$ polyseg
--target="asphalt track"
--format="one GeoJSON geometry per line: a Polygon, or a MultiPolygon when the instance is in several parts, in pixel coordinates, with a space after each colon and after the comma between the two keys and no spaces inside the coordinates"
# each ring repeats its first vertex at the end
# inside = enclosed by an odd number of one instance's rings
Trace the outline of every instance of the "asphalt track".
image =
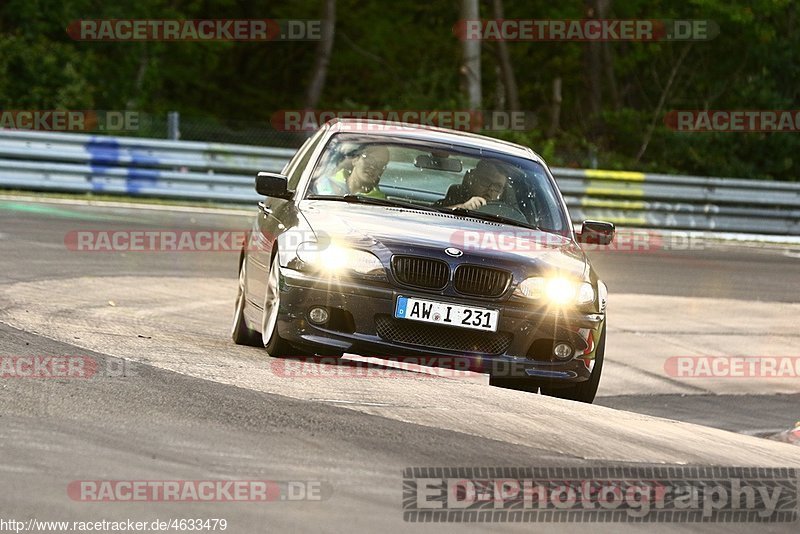
{"type": "MultiPolygon", "coordinates": [[[[800,260],[791,248],[704,245],[701,249],[590,253],[611,291],[607,364],[595,407],[488,386],[482,375],[446,378],[408,371],[357,377],[322,365],[316,375],[286,376],[284,365],[258,349],[234,346],[227,337],[236,279],[236,254],[220,252],[166,253],[74,252],[65,247],[65,234],[79,229],[245,229],[250,220],[240,215],[0,200],[0,356],[79,355],[96,359],[101,370],[118,369],[119,358],[126,359],[125,374],[102,372],[90,379],[0,379],[0,471],[8,489],[0,499],[5,517],[59,520],[190,517],[225,517],[232,532],[315,531],[446,531],[486,529],[487,525],[428,525],[402,522],[402,468],[413,466],[522,466],[697,465],[800,467],[800,448],[743,434],[788,428],[800,417],[800,380],[796,377],[750,379],[674,377],[666,371],[665,361],[674,356],[798,356],[793,344],[800,306],[800,260]],[[71,501],[65,490],[71,480],[258,479],[323,482],[324,501],[257,503],[86,503],[71,501]]],[[[581,524],[494,524],[491,530],[585,531],[581,524]]],[[[654,532],[697,531],[697,524],[648,525],[654,532]]],[[[704,531],[749,531],[753,525],[703,524],[704,531]]],[[[796,525],[774,524],[759,529],[774,532],[795,531],[796,525]]],[[[636,525],[612,524],[605,531],[634,531],[636,525]]]]}

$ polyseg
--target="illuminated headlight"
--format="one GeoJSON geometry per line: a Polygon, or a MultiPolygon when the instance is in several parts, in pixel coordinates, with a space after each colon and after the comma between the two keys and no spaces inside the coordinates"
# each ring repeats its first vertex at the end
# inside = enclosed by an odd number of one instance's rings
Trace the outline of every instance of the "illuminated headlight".
{"type": "Polygon", "coordinates": [[[578,285],[577,300],[577,304],[581,305],[585,305],[594,302],[595,298],[595,293],[594,289],[590,283],[583,282],[578,285]]]}
{"type": "Polygon", "coordinates": [[[586,282],[578,282],[558,277],[554,278],[532,277],[521,282],[515,291],[515,295],[531,299],[540,299],[545,298],[551,303],[557,305],[584,305],[592,303],[596,297],[592,285],[586,282]]]}
{"type": "Polygon", "coordinates": [[[307,242],[301,244],[297,250],[297,256],[303,263],[305,267],[331,274],[353,272],[368,276],[384,276],[385,272],[380,260],[374,255],[368,252],[331,243],[321,247],[317,243],[307,242]]]}

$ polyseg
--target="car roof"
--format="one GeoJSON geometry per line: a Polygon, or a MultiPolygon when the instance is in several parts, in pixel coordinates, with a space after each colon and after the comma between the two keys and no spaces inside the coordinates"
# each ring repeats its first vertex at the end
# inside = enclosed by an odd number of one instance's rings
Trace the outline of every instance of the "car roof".
{"type": "Polygon", "coordinates": [[[365,133],[365,125],[375,125],[375,130],[366,130],[370,135],[400,137],[424,141],[441,142],[473,148],[490,150],[528,159],[532,159],[540,163],[544,163],[543,159],[530,148],[514,143],[469,132],[448,129],[439,127],[392,121],[356,118],[334,118],[326,123],[332,133],[365,133]]]}

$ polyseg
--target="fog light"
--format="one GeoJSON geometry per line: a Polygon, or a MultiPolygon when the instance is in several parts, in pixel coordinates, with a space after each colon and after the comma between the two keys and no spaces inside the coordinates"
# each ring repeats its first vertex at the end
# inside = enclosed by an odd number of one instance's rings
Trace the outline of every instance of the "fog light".
{"type": "Polygon", "coordinates": [[[565,360],[569,359],[573,356],[574,352],[573,347],[568,344],[564,343],[559,343],[553,348],[553,353],[556,358],[560,360],[565,360]]]}
{"type": "Polygon", "coordinates": [[[327,322],[329,318],[329,314],[326,308],[320,307],[315,307],[310,310],[308,315],[310,321],[316,324],[322,324],[327,322]]]}

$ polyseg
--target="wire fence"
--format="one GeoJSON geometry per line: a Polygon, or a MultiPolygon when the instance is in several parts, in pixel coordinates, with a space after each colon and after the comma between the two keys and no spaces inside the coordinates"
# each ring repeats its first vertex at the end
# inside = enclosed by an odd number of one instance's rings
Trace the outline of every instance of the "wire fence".
{"type": "MultiPolygon", "coordinates": [[[[261,121],[253,121],[201,118],[192,117],[181,114],[178,123],[179,139],[185,141],[197,141],[283,148],[299,148],[305,140],[312,132],[287,132],[274,129],[267,120],[261,121]]],[[[160,114],[137,112],[138,122],[137,127],[121,131],[111,131],[107,133],[117,136],[129,136],[146,138],[171,139],[168,114],[160,114]]]]}
{"type": "MultiPolygon", "coordinates": [[[[268,113],[263,113],[263,120],[242,120],[203,116],[194,116],[190,114],[173,112],[157,113],[138,111],[89,111],[80,113],[84,115],[85,121],[80,128],[63,127],[59,130],[69,133],[88,133],[96,135],[218,143],[267,147],[297,149],[316,130],[315,123],[303,124],[301,128],[292,129],[273,124],[268,113]],[[122,116],[134,118],[130,122],[122,116]]],[[[551,165],[573,168],[598,168],[597,152],[568,145],[550,148],[546,145],[532,147],[543,155],[551,165]]],[[[476,132],[527,145],[525,140],[517,138],[505,131],[490,129],[476,132]]],[[[55,119],[45,122],[45,127],[31,129],[47,131],[59,131],[55,119]]],[[[14,129],[14,125],[6,124],[0,119],[0,128],[14,129]]],[[[272,115],[280,117],[280,111],[272,115]]],[[[30,129],[24,126],[22,130],[30,129]]]]}

